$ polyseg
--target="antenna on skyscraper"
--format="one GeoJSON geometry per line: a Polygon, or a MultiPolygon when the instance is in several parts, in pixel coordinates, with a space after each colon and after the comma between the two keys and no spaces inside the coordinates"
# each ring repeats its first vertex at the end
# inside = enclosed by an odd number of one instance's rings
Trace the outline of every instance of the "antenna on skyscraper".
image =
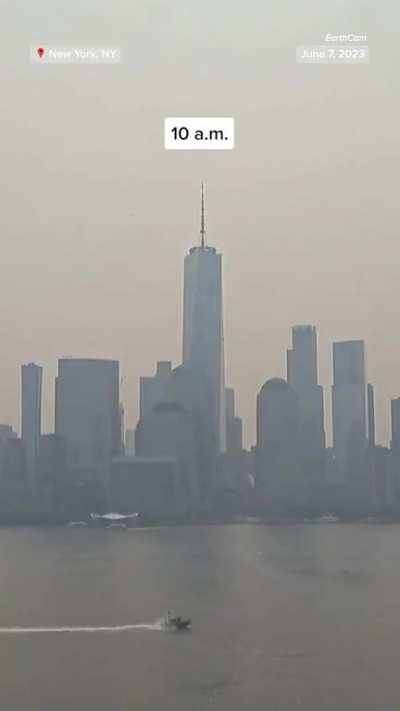
{"type": "Polygon", "coordinates": [[[201,185],[201,227],[200,231],[201,239],[201,248],[204,249],[205,245],[205,233],[206,235],[205,226],[205,213],[204,190],[204,183],[202,180],[201,185]]]}

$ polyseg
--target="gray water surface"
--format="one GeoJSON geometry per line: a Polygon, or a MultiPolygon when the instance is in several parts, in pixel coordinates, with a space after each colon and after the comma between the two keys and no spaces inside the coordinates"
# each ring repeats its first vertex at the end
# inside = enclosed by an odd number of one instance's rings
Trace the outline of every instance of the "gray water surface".
{"type": "Polygon", "coordinates": [[[283,526],[242,525],[236,526],[183,527],[125,531],[74,529],[0,529],[0,708],[5,711],[92,711],[184,711],[210,709],[225,711],[280,711],[303,709],[310,711],[399,711],[400,699],[400,526],[358,525],[313,525],[283,526]],[[162,631],[158,618],[168,609],[194,617],[193,632],[178,634],[162,631]]]}

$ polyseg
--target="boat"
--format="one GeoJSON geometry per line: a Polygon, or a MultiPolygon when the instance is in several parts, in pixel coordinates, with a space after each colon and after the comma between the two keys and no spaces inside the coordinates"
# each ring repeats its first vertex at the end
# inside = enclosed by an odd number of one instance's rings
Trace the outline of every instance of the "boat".
{"type": "Polygon", "coordinates": [[[116,522],[124,520],[136,519],[140,515],[137,512],[129,514],[122,514],[115,512],[109,512],[111,513],[103,514],[91,513],[90,516],[91,520],[94,521],[99,520],[116,522]]]}
{"type": "Polygon", "coordinates": [[[68,522],[67,526],[72,528],[73,527],[87,527],[88,525],[88,523],[84,521],[71,521],[69,522],[68,522]]]}
{"type": "Polygon", "coordinates": [[[313,520],[317,523],[336,523],[341,522],[339,518],[330,513],[319,517],[313,520]]]}
{"type": "Polygon", "coordinates": [[[90,513],[90,524],[95,527],[116,528],[125,528],[132,527],[138,524],[139,520],[140,520],[139,513],[122,514],[115,512],[105,513],[107,514],[90,513]]]}
{"type": "Polygon", "coordinates": [[[168,612],[164,619],[164,625],[166,629],[178,631],[187,631],[191,629],[192,623],[191,618],[185,618],[178,616],[172,615],[168,612]]]}

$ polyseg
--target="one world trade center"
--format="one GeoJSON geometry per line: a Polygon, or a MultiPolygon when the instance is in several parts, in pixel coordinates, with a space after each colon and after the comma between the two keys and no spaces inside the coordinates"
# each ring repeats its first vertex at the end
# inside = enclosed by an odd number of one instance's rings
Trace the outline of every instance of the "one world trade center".
{"type": "Polygon", "coordinates": [[[200,244],[191,248],[184,261],[184,302],[183,325],[183,364],[201,376],[206,393],[210,422],[217,452],[224,452],[226,448],[226,421],[225,398],[223,319],[222,270],[222,255],[217,253],[215,248],[206,243],[204,188],[202,183],[201,198],[201,217],[200,244]]]}

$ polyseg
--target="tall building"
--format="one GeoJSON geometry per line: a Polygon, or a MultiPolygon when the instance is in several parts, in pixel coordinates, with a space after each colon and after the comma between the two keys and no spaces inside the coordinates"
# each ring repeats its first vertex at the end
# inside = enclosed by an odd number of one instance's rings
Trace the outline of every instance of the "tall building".
{"type": "Polygon", "coordinates": [[[324,414],[323,389],[318,383],[317,335],[316,328],[310,325],[299,325],[292,328],[292,349],[287,351],[287,381],[295,390],[298,396],[299,408],[299,436],[300,454],[309,467],[312,462],[321,472],[321,464],[324,457],[325,447],[324,414]]]}
{"type": "Polygon", "coordinates": [[[222,256],[216,252],[216,249],[206,244],[204,201],[204,192],[202,185],[200,245],[191,248],[184,261],[184,301],[183,324],[183,364],[201,376],[204,384],[204,389],[207,395],[209,415],[212,425],[217,450],[223,453],[226,449],[226,420],[225,397],[222,279],[222,256]]]}
{"type": "Polygon", "coordinates": [[[171,375],[172,369],[172,365],[170,361],[158,361],[156,368],[156,374],[153,376],[144,376],[140,377],[140,418],[147,416],[155,405],[162,401],[168,381],[171,375]]]}
{"type": "Polygon", "coordinates": [[[179,461],[183,476],[189,481],[196,480],[196,490],[201,508],[206,508],[214,501],[217,473],[215,440],[211,421],[209,415],[209,403],[201,375],[182,364],[173,370],[162,400],[145,417],[140,419],[136,428],[135,449],[136,456],[173,456],[179,461]],[[187,420],[187,426],[183,423],[187,420]]]}
{"type": "Polygon", "coordinates": [[[39,451],[41,428],[42,377],[42,368],[32,363],[21,366],[21,429],[22,441],[25,452],[27,475],[31,478],[35,475],[39,451]]]}
{"type": "Polygon", "coordinates": [[[367,422],[365,356],[364,342],[359,340],[339,342],[333,344],[333,360],[334,382],[332,390],[333,442],[335,461],[340,471],[344,473],[352,461],[359,460],[365,451],[367,440],[367,422]]]}
{"type": "Polygon", "coordinates": [[[261,495],[280,499],[286,496],[298,479],[298,464],[299,406],[297,394],[293,387],[284,380],[279,378],[272,378],[263,385],[257,397],[257,437],[256,460],[256,487],[261,495]]]}
{"type": "Polygon", "coordinates": [[[198,448],[197,431],[195,415],[176,402],[164,402],[156,405],[149,414],[139,421],[136,432],[136,452],[138,457],[146,458],[161,457],[170,457],[175,464],[176,471],[178,475],[177,483],[187,504],[188,508],[197,508],[198,500],[198,489],[199,477],[197,456],[198,448]]]}
{"type": "Polygon", "coordinates": [[[111,360],[87,359],[71,359],[59,359],[56,386],[55,434],[65,439],[68,471],[80,472],[83,476],[98,475],[105,478],[108,474],[112,458],[121,454],[121,427],[119,403],[119,362],[111,360]]]}
{"type": "Polygon", "coordinates": [[[316,327],[309,325],[297,325],[292,328],[292,349],[287,350],[287,377],[288,381],[295,389],[307,386],[318,386],[317,344],[317,336],[316,327]]]}

